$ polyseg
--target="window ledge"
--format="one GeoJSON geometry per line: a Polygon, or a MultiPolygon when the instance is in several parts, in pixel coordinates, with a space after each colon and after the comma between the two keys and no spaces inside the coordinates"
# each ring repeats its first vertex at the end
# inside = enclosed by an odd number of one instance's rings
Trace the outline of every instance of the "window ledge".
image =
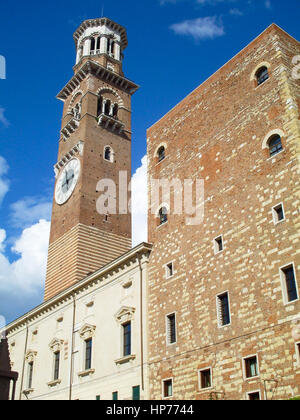
{"type": "Polygon", "coordinates": [[[248,377],[250,378],[245,377],[245,381],[257,380],[260,379],[260,375],[256,375],[258,376],[248,377]]]}
{"type": "Polygon", "coordinates": [[[95,369],[89,369],[87,370],[86,370],[82,372],[78,373],[79,378],[80,377],[84,377],[86,376],[93,375],[95,373],[95,369]]]}
{"type": "Polygon", "coordinates": [[[127,363],[135,359],[136,357],[136,355],[128,355],[130,356],[126,356],[116,360],[115,361],[116,364],[119,365],[127,363]]]}
{"type": "Polygon", "coordinates": [[[274,155],[269,157],[267,160],[268,161],[272,161],[274,158],[276,161],[277,157],[282,156],[282,155],[285,151],[284,147],[281,151],[274,155]]]}
{"type": "Polygon", "coordinates": [[[32,388],[28,388],[30,389],[23,390],[23,394],[26,395],[27,395],[34,392],[34,389],[32,388]]]}
{"type": "Polygon", "coordinates": [[[168,225],[168,221],[166,222],[165,222],[157,226],[157,229],[159,229],[167,225],[168,225]]]}
{"type": "Polygon", "coordinates": [[[48,382],[48,387],[54,387],[60,384],[61,383],[61,379],[57,379],[59,380],[56,380],[48,382]]]}

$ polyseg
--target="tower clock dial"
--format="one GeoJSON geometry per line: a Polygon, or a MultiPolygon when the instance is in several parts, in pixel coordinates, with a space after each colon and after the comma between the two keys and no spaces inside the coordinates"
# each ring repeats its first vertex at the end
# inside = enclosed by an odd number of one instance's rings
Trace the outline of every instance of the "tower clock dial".
{"type": "Polygon", "coordinates": [[[57,181],[55,193],[55,199],[57,204],[60,205],[64,204],[71,196],[77,184],[80,173],[80,161],[77,159],[73,159],[67,163],[60,175],[57,181]]]}

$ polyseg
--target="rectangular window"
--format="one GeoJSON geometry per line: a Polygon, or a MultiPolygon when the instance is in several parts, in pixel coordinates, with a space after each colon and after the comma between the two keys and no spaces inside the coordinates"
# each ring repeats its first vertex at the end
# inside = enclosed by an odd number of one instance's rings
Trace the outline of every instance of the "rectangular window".
{"type": "Polygon", "coordinates": [[[199,373],[200,377],[200,385],[201,389],[211,388],[212,386],[212,380],[211,373],[211,369],[209,368],[210,369],[205,369],[200,371],[199,373]]]}
{"type": "Polygon", "coordinates": [[[226,293],[222,294],[217,297],[217,304],[218,316],[219,326],[225,326],[230,324],[231,322],[230,312],[229,301],[229,295],[226,291],[226,293]]]}
{"type": "Polygon", "coordinates": [[[299,366],[300,364],[300,342],[296,344],[296,350],[297,362],[299,366]]]}
{"type": "Polygon", "coordinates": [[[123,355],[124,357],[132,355],[131,354],[131,322],[129,322],[123,325],[123,355]]]}
{"type": "Polygon", "coordinates": [[[176,333],[176,317],[175,313],[174,313],[167,316],[167,342],[169,345],[174,344],[175,344],[177,340],[176,333]]]}
{"type": "Polygon", "coordinates": [[[284,220],[285,220],[285,218],[284,209],[282,204],[279,204],[273,208],[273,215],[274,223],[276,224],[284,220]]]}
{"type": "Polygon", "coordinates": [[[33,373],[34,363],[32,362],[31,361],[28,365],[28,389],[32,389],[33,379],[33,373]]]}
{"type": "Polygon", "coordinates": [[[222,236],[219,237],[214,240],[215,255],[216,254],[223,251],[224,248],[223,244],[223,240],[222,236]]]}
{"type": "Polygon", "coordinates": [[[245,367],[245,375],[247,379],[259,376],[257,356],[251,356],[253,357],[246,358],[244,359],[245,367]]]}
{"type": "Polygon", "coordinates": [[[85,370],[90,370],[92,366],[92,339],[89,339],[85,341],[85,347],[86,345],[85,354],[85,370]]]}
{"type": "Polygon", "coordinates": [[[166,277],[169,278],[173,276],[174,274],[174,264],[172,263],[170,263],[166,265],[166,277]]]}
{"type": "Polygon", "coordinates": [[[57,381],[59,378],[60,360],[60,353],[59,351],[55,353],[54,354],[54,381],[57,381]]]}
{"type": "Polygon", "coordinates": [[[112,395],[112,400],[118,400],[118,392],[113,392],[112,395]]]}
{"type": "Polygon", "coordinates": [[[174,380],[171,379],[163,381],[163,396],[164,398],[168,398],[173,396],[173,381],[174,380]]]}
{"type": "Polygon", "coordinates": [[[99,394],[97,397],[96,395],[96,400],[99,401],[101,400],[101,396],[99,394]]]}
{"type": "Polygon", "coordinates": [[[136,386],[132,388],[132,400],[138,400],[136,401],[140,400],[140,386],[136,386]]]}
{"type": "Polygon", "coordinates": [[[259,391],[255,392],[248,393],[248,400],[251,401],[259,401],[261,400],[260,393],[259,391]]]}
{"type": "Polygon", "coordinates": [[[285,290],[286,298],[287,303],[295,301],[298,299],[297,285],[293,265],[289,266],[281,269],[282,275],[284,282],[283,286],[285,290]]]}

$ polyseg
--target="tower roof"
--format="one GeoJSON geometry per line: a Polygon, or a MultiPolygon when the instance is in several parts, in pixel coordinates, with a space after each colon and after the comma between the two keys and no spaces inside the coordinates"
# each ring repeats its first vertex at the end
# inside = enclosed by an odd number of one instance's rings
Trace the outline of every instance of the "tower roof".
{"type": "Polygon", "coordinates": [[[87,28],[92,27],[106,26],[114,30],[119,32],[121,37],[122,47],[124,49],[126,48],[128,44],[127,35],[126,29],[122,26],[118,24],[110,19],[105,17],[101,18],[100,18],[85,20],[79,27],[75,32],[73,36],[75,42],[76,44],[78,40],[87,28]]]}

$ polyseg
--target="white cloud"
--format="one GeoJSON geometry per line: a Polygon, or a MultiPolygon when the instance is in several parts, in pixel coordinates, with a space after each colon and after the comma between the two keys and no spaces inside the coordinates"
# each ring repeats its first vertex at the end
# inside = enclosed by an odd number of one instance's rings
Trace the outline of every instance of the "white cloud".
{"type": "Polygon", "coordinates": [[[10,124],[6,117],[5,118],[4,112],[5,114],[5,109],[0,107],[0,123],[1,123],[6,127],[8,127],[10,124]]]}
{"type": "Polygon", "coordinates": [[[191,20],[186,20],[180,23],[174,24],[169,28],[177,34],[182,35],[187,35],[192,36],[195,40],[212,39],[224,35],[225,33],[223,25],[219,22],[215,16],[208,16],[210,17],[199,18],[191,20]]]}
{"type": "Polygon", "coordinates": [[[6,236],[6,232],[0,229],[0,308],[2,299],[10,299],[12,302],[12,297],[20,294],[28,297],[40,292],[44,286],[46,271],[47,257],[50,227],[50,222],[41,219],[38,223],[24,230],[19,238],[15,243],[11,250],[18,257],[12,264],[4,253],[4,243],[6,236]]]}
{"type": "Polygon", "coordinates": [[[5,159],[1,156],[0,157],[0,205],[1,205],[4,198],[9,189],[9,181],[3,177],[5,176],[8,171],[9,168],[7,163],[5,159]]]}
{"type": "Polygon", "coordinates": [[[142,164],[136,171],[132,178],[132,224],[133,246],[135,246],[142,242],[147,241],[148,236],[147,229],[147,210],[148,206],[147,201],[147,156],[144,156],[142,160],[142,164]]]}
{"type": "Polygon", "coordinates": [[[50,220],[52,204],[44,199],[36,197],[27,197],[12,204],[10,207],[12,211],[11,216],[11,221],[14,227],[27,227],[37,222],[41,219],[50,220]]]}

